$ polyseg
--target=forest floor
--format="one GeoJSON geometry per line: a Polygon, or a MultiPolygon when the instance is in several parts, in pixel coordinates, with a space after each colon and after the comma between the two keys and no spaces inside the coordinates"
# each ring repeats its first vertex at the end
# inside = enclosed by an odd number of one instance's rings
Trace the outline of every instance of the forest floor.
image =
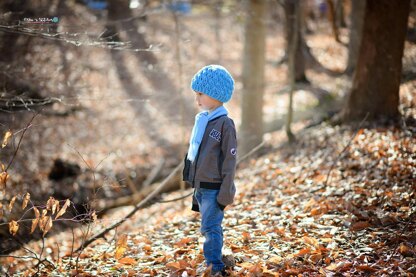
{"type": "MultiPolygon", "coordinates": [[[[9,74],[17,80],[23,79],[36,87],[38,96],[60,100],[44,108],[27,130],[12,165],[8,170],[10,176],[4,193],[0,193],[0,200],[5,208],[15,195],[18,203],[28,191],[31,196],[31,204],[40,207],[52,196],[62,201],[70,198],[77,213],[85,204],[95,196],[102,204],[139,191],[152,170],[163,162],[162,168],[154,181],[161,181],[184,157],[195,115],[198,111],[193,92],[189,88],[190,79],[202,66],[212,63],[223,64],[232,74],[237,85],[231,101],[225,105],[236,124],[240,127],[242,88],[242,62],[244,25],[240,19],[242,11],[229,11],[216,18],[206,5],[190,15],[179,18],[180,34],[175,34],[175,23],[171,12],[162,11],[149,14],[146,20],[139,19],[131,21],[135,26],[119,27],[120,41],[131,44],[132,48],[143,48],[138,38],[144,39],[145,48],[152,44],[152,51],[111,50],[107,48],[88,46],[89,39],[96,39],[106,28],[106,17],[96,15],[76,1],[65,1],[66,9],[57,12],[61,15],[59,27],[62,37],[73,38],[80,35],[80,45],[76,46],[65,41],[57,41],[34,36],[29,39],[27,48],[17,49],[9,74]],[[62,161],[76,169],[73,175],[61,169],[58,180],[50,177],[57,161],[62,161]],[[182,61],[182,72],[181,76],[175,44],[178,38],[182,61]]],[[[284,56],[284,40],[281,15],[280,19],[267,18],[265,81],[263,116],[266,125],[278,130],[284,121],[288,100],[286,63],[278,63],[284,56]]],[[[306,74],[310,83],[302,85],[294,95],[295,119],[306,110],[310,113],[307,121],[298,121],[294,126],[295,132],[310,121],[318,119],[322,113],[316,107],[321,99],[340,99],[346,92],[350,83],[348,76],[342,75],[335,77],[313,69],[307,69],[306,74]]],[[[307,41],[312,53],[325,68],[339,72],[346,66],[347,46],[335,41],[328,30],[324,26],[308,36],[307,41]]],[[[8,146],[1,149],[0,162],[6,165],[11,159],[24,129],[38,108],[22,110],[13,113],[0,113],[0,131],[4,133],[9,130],[14,133],[8,146]]],[[[0,219],[0,252],[7,251],[20,245],[8,236],[8,221],[21,218],[23,213],[15,209],[10,212],[4,208],[4,217],[0,219]]],[[[31,237],[25,230],[30,230],[30,226],[21,226],[17,234],[24,241],[40,238],[36,231],[31,237]]],[[[268,132],[264,140],[276,142],[285,136],[278,132],[268,132]]],[[[61,231],[69,226],[57,221],[49,234],[61,231]]],[[[343,29],[340,36],[344,42],[347,37],[347,33],[343,29]]],[[[4,97],[16,97],[6,93],[4,97]]],[[[29,97],[22,93],[21,98],[29,97]]]]}
{"type": "MultiPolygon", "coordinates": [[[[410,276],[416,274],[416,203],[415,80],[403,80],[400,92],[402,120],[393,124],[380,123],[373,125],[365,123],[361,126],[333,126],[323,123],[303,130],[310,121],[302,121],[294,126],[298,142],[294,145],[287,145],[282,130],[265,134],[266,146],[249,160],[239,165],[236,178],[237,193],[235,203],[226,209],[224,222],[225,254],[230,265],[230,276],[286,276],[302,274],[308,276],[352,275],[361,276],[410,276]]],[[[26,58],[34,63],[32,70],[45,80],[45,86],[63,99],[51,107],[54,113],[74,107],[81,109],[67,117],[42,116],[32,128],[10,172],[12,176],[9,186],[22,194],[30,189],[34,197],[47,197],[57,192],[70,194],[92,181],[88,165],[101,165],[96,181],[103,185],[102,196],[115,197],[120,190],[120,181],[134,171],[138,175],[151,170],[163,156],[167,170],[177,163],[180,150],[190,129],[194,113],[179,115],[176,110],[181,100],[193,105],[191,91],[185,90],[183,100],[179,95],[178,67],[175,56],[172,18],[155,14],[140,26],[149,42],[159,47],[154,53],[159,63],[151,70],[134,53],[124,52],[114,55],[109,50],[55,45],[34,38],[37,50],[26,58]],[[84,177],[76,180],[73,187],[53,182],[47,178],[55,158],[81,164],[84,177]],[[158,78],[168,77],[173,91],[162,91],[157,83],[148,79],[150,72],[159,72],[158,78]],[[50,78],[50,73],[61,65],[63,59],[68,64],[50,78]],[[66,87],[62,71],[69,73],[66,87]],[[171,102],[165,101],[166,93],[172,93],[171,102]],[[80,161],[80,152],[85,159],[85,164],[80,161]]],[[[41,259],[40,272],[46,276],[199,276],[204,274],[202,248],[203,239],[199,232],[199,214],[192,212],[188,198],[182,202],[156,203],[141,210],[125,223],[87,247],[79,256],[70,254],[87,237],[126,215],[132,206],[118,208],[91,224],[58,233],[47,233],[45,240],[33,240],[7,258],[0,258],[0,269],[10,275],[23,276],[37,273],[36,265],[41,259]]],[[[216,21],[211,15],[199,15],[182,19],[181,48],[185,60],[182,79],[188,79],[205,63],[220,62],[235,73],[236,93],[227,107],[238,126],[240,122],[242,29],[237,17],[222,18],[220,36],[215,36],[216,21]],[[222,54],[215,55],[212,45],[222,45],[222,54]]],[[[286,85],[286,65],[276,63],[283,56],[284,42],[280,25],[268,21],[270,26],[266,43],[266,83],[264,99],[264,120],[284,117],[287,103],[286,85]]],[[[334,77],[308,68],[306,73],[311,83],[295,93],[296,110],[312,108],[318,101],[315,92],[325,90],[335,97],[343,97],[351,84],[347,76],[334,77]]],[[[345,66],[347,46],[335,42],[330,33],[321,31],[307,36],[312,53],[323,66],[339,73],[345,66]]],[[[80,9],[79,14],[63,19],[68,26],[77,21],[102,31],[106,24],[80,9]]],[[[403,71],[413,77],[416,52],[414,45],[406,43],[403,71]]],[[[173,199],[192,190],[163,194],[166,199],[173,199]]],[[[131,178],[138,185],[141,178],[131,178]]],[[[348,36],[342,31],[342,41],[348,36]]]]}
{"type": "MultiPolygon", "coordinates": [[[[325,123],[299,131],[297,145],[279,144],[266,154],[240,165],[236,178],[237,194],[234,204],[226,208],[224,223],[224,254],[230,266],[229,276],[330,276],[339,274],[358,276],[413,276],[416,272],[416,162],[415,125],[407,125],[403,124],[387,125],[339,126],[332,126],[325,123]]],[[[199,214],[191,211],[189,197],[183,202],[157,203],[140,211],[130,220],[109,233],[105,239],[99,239],[84,250],[79,258],[76,272],[76,255],[71,259],[72,235],[67,232],[47,239],[44,252],[57,268],[41,266],[41,272],[55,276],[72,274],[82,276],[208,276],[203,267],[202,238],[199,231],[199,214]]],[[[132,207],[126,207],[117,210],[92,224],[91,231],[95,232],[128,212],[132,207]]],[[[14,272],[22,266],[22,259],[8,257],[9,273],[14,272]]],[[[26,246],[33,251],[38,253],[42,246],[39,241],[26,246]]],[[[179,196],[180,191],[165,196],[170,199],[179,196]]],[[[28,269],[25,274],[33,274],[36,269],[28,269]]],[[[81,241],[75,240],[76,248],[81,241]]],[[[22,255],[25,251],[21,250],[17,256],[22,255]]],[[[75,232],[86,231],[86,227],[75,232]]]]}

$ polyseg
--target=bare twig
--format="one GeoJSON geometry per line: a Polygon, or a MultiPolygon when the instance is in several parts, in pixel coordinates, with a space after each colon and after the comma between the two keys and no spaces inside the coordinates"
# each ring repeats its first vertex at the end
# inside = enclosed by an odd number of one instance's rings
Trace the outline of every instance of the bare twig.
{"type": "Polygon", "coordinates": [[[80,248],[79,249],[78,247],[79,251],[77,249],[78,254],[76,260],[76,266],[75,268],[77,273],[78,271],[78,266],[80,257],[82,253],[85,248],[84,246],[83,248],[84,243],[86,240],[88,236],[90,231],[91,224],[90,222],[87,226],[87,230],[82,238],[83,239],[83,243],[82,243],[80,248]]]}
{"type": "MultiPolygon", "coordinates": [[[[93,242],[99,238],[104,238],[104,235],[110,231],[116,228],[122,224],[128,219],[132,217],[137,211],[141,209],[151,200],[156,197],[169,182],[179,171],[182,167],[184,163],[179,163],[165,179],[149,194],[142,200],[137,204],[135,206],[126,216],[112,225],[104,229],[89,239],[83,242],[81,246],[76,249],[75,252],[78,252],[86,247],[93,242]]],[[[264,146],[265,142],[264,141],[258,145],[242,157],[237,160],[237,165],[242,161],[260,149],[264,146]]],[[[162,202],[170,202],[180,200],[186,198],[192,194],[188,194],[177,199],[169,200],[165,200],[162,202]]],[[[156,202],[161,202],[160,200],[156,202]]]]}
{"type": "Polygon", "coordinates": [[[13,154],[12,158],[7,166],[5,170],[6,173],[7,171],[12,164],[16,156],[21,144],[23,138],[27,130],[31,125],[33,121],[39,114],[42,110],[40,110],[33,116],[24,129],[22,134],[19,140],[18,144],[14,153],[13,154]]]}
{"type": "Polygon", "coordinates": [[[236,165],[238,166],[241,162],[256,152],[264,146],[266,142],[264,141],[262,141],[262,142],[252,149],[242,157],[240,157],[237,161],[236,165]]]}
{"type": "MultiPolygon", "coordinates": [[[[247,153],[242,157],[238,159],[236,164],[237,166],[244,160],[248,157],[256,152],[264,146],[265,142],[264,140],[263,142],[262,142],[247,153]]],[[[159,200],[155,202],[161,203],[165,203],[172,202],[184,199],[192,195],[194,193],[192,192],[177,198],[166,200],[159,200]]]]}
{"type": "Polygon", "coordinates": [[[36,267],[37,270],[35,274],[37,276],[39,274],[40,270],[40,264],[42,264],[42,260],[41,259],[44,249],[45,239],[43,235],[42,238],[42,244],[41,251],[38,258],[38,262],[35,267],[36,267]]]}
{"type": "Polygon", "coordinates": [[[152,169],[150,173],[147,177],[145,181],[144,181],[142,186],[144,187],[148,187],[157,177],[162,170],[165,163],[165,161],[164,159],[160,159],[156,166],[152,169]]]}
{"type": "Polygon", "coordinates": [[[71,267],[72,261],[74,250],[75,236],[74,232],[74,228],[72,227],[71,226],[72,237],[71,252],[69,261],[66,268],[69,269],[71,267]]]}
{"type": "Polygon", "coordinates": [[[56,242],[57,250],[58,248],[57,253],[57,261],[59,265],[60,255],[60,248],[58,242],[56,242]]]}
{"type": "Polygon", "coordinates": [[[142,201],[135,205],[135,207],[123,218],[112,225],[106,228],[97,234],[93,236],[89,239],[83,242],[82,245],[75,251],[77,252],[83,249],[100,237],[104,237],[105,234],[121,225],[123,223],[132,216],[159,193],[168,183],[173,176],[175,176],[182,166],[182,162],[176,166],[176,167],[160,184],[157,188],[144,199],[142,201]]]}
{"type": "Polygon", "coordinates": [[[23,256],[7,255],[0,255],[0,257],[10,257],[20,259],[33,259],[33,257],[31,256],[23,256]]]}

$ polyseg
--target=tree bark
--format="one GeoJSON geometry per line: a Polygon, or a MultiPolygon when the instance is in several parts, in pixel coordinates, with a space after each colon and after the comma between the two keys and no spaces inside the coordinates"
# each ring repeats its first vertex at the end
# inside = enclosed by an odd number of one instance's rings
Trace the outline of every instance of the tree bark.
{"type": "Polygon", "coordinates": [[[366,3],[366,0],[351,0],[350,27],[349,41],[348,48],[348,56],[347,67],[345,73],[351,76],[356,68],[362,35],[363,26],[364,20],[364,15],[366,3]]]}
{"type": "Polygon", "coordinates": [[[249,0],[246,4],[247,17],[245,27],[245,40],[243,58],[243,71],[242,75],[243,83],[242,108],[242,120],[240,134],[241,142],[240,153],[244,154],[257,145],[262,142],[263,128],[263,117],[262,119],[264,80],[265,54],[265,27],[266,1],[258,0],[249,0]]]}
{"type": "Polygon", "coordinates": [[[286,128],[285,128],[289,143],[295,142],[295,138],[291,130],[291,126],[293,115],[293,96],[295,89],[295,65],[296,55],[299,45],[298,41],[300,32],[299,31],[299,2],[294,2],[294,19],[292,20],[293,26],[291,26],[293,33],[290,43],[290,47],[288,50],[288,72],[289,72],[288,76],[290,89],[289,96],[289,101],[287,115],[286,128]]]}
{"type": "Polygon", "coordinates": [[[402,66],[402,58],[407,27],[407,23],[410,7],[410,0],[393,1],[389,0],[367,0],[363,30],[363,34],[356,71],[353,80],[353,85],[347,100],[347,103],[343,111],[343,121],[350,121],[361,120],[368,113],[370,119],[381,116],[394,117],[398,115],[399,93],[400,82],[402,66]]]}
{"type": "Polygon", "coordinates": [[[295,47],[290,44],[294,41],[293,38],[294,33],[293,26],[295,26],[294,21],[297,20],[297,24],[299,27],[296,34],[298,38],[296,41],[297,45],[296,44],[295,65],[295,82],[308,82],[305,73],[306,66],[305,63],[305,57],[304,53],[306,44],[302,35],[302,31],[301,24],[302,20],[299,15],[297,18],[295,15],[295,5],[301,5],[301,2],[298,0],[284,0],[284,6],[286,21],[285,25],[286,49],[286,54],[287,56],[291,48],[295,47]]]}
{"type": "Polygon", "coordinates": [[[343,28],[347,27],[347,25],[345,21],[344,1],[345,0],[337,0],[335,6],[336,25],[337,25],[338,28],[343,28]]]}
{"type": "Polygon", "coordinates": [[[338,27],[336,23],[335,6],[333,0],[326,0],[326,1],[328,8],[328,18],[331,23],[334,39],[338,42],[340,42],[339,38],[339,34],[338,27]]]}

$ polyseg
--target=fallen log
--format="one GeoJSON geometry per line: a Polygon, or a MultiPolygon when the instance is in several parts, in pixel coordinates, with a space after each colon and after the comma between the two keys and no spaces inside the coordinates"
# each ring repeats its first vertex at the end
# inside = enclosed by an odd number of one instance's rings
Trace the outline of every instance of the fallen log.
{"type": "MultiPolygon", "coordinates": [[[[102,214],[106,212],[111,209],[123,206],[134,205],[141,201],[148,195],[149,195],[158,188],[161,183],[155,183],[144,187],[136,193],[114,199],[109,199],[103,200],[98,202],[97,206],[93,207],[97,212],[97,214],[102,214]]],[[[179,188],[179,170],[174,169],[175,173],[172,177],[171,174],[164,180],[161,182],[165,185],[159,190],[160,193],[172,191],[179,188]]]]}
{"type": "MultiPolygon", "coordinates": [[[[134,215],[137,211],[141,209],[164,190],[171,189],[175,186],[179,187],[178,178],[173,178],[181,174],[180,169],[183,168],[183,162],[180,162],[175,168],[161,183],[156,183],[150,186],[141,192],[136,198],[132,197],[125,198],[124,202],[125,201],[129,203],[135,200],[140,202],[134,206],[134,207],[125,217],[86,240],[74,251],[77,252],[82,251],[86,247],[93,242],[99,238],[104,237],[105,234],[119,226],[134,215]]],[[[237,158],[237,165],[257,151],[262,148],[266,143],[263,141],[242,157],[237,158]]],[[[176,199],[164,202],[176,201],[188,197],[193,193],[191,193],[176,199]]],[[[104,209],[108,210],[109,206],[104,209]]]]}
{"type": "Polygon", "coordinates": [[[155,197],[160,194],[160,192],[168,186],[173,178],[175,176],[179,173],[181,168],[183,167],[183,163],[179,163],[176,167],[161,183],[157,183],[149,187],[149,191],[153,191],[149,194],[147,196],[134,206],[134,207],[126,216],[115,223],[104,229],[90,238],[84,241],[75,251],[76,252],[82,251],[86,247],[93,242],[99,238],[104,237],[105,234],[114,229],[123,223],[128,219],[133,216],[136,212],[142,208],[151,200],[155,197]]]}

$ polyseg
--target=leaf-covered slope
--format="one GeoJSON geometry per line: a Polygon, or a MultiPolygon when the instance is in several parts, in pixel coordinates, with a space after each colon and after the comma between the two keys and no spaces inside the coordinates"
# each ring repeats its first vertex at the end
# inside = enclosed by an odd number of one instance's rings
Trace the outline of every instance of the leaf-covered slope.
{"type": "MultiPolygon", "coordinates": [[[[236,182],[238,191],[234,204],[227,209],[223,226],[225,241],[224,253],[231,268],[230,274],[236,276],[287,276],[301,274],[307,276],[332,275],[337,273],[367,276],[394,275],[410,276],[416,272],[415,194],[416,182],[416,144],[412,133],[393,127],[353,130],[349,127],[334,127],[322,125],[314,128],[303,130],[296,145],[281,147],[279,151],[271,153],[251,161],[238,171],[236,182]]],[[[79,271],[87,274],[145,276],[199,276],[203,274],[202,239],[199,232],[199,214],[190,211],[190,200],[183,208],[179,202],[156,204],[140,213],[132,222],[119,229],[114,240],[100,240],[91,248],[86,249],[79,263],[79,271]]],[[[66,272],[65,266],[70,258],[64,257],[60,272],[66,272]]]]}

